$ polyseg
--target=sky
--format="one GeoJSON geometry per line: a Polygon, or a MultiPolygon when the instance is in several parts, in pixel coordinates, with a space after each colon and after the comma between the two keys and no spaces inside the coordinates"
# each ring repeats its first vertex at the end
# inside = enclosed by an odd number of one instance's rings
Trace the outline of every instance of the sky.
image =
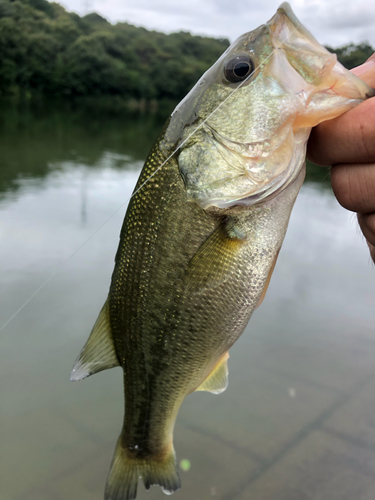
{"type": "MultiPolygon", "coordinates": [[[[88,12],[95,11],[113,23],[125,21],[135,25],[168,33],[178,31],[189,31],[196,34],[228,38],[232,41],[245,32],[250,31],[269,20],[275,12],[280,3],[278,0],[134,0],[64,0],[60,2],[68,11],[74,11],[82,15],[88,12]]],[[[366,40],[375,48],[375,0],[294,0],[290,3],[299,20],[310,30],[320,43],[337,47],[351,42],[358,43],[366,40]]]]}

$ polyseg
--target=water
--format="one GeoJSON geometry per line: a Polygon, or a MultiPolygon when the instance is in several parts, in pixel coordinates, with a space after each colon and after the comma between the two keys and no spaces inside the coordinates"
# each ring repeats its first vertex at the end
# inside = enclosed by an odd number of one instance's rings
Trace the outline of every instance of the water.
{"type": "MultiPolygon", "coordinates": [[[[69,383],[70,371],[106,297],[124,212],[145,156],[162,123],[158,119],[133,116],[94,116],[78,110],[37,110],[6,108],[0,116],[0,222],[1,324],[7,322],[43,283],[47,283],[1,332],[0,372],[1,382],[1,413],[0,498],[6,500],[101,500],[106,477],[123,416],[122,376],[120,368],[101,373],[79,383],[69,383]]],[[[326,181],[313,181],[304,184],[293,212],[288,233],[265,300],[238,343],[231,349],[229,389],[219,396],[199,392],[188,397],[181,408],[175,431],[175,445],[179,460],[190,460],[191,469],[181,472],[183,488],[173,496],[178,500],[332,500],[373,499],[375,494],[375,271],[353,216],[337,204],[326,181]]],[[[166,498],[158,487],[147,494],[139,484],[139,500],[166,498]]],[[[325,178],[323,170],[310,170],[309,179],[325,178]]]]}

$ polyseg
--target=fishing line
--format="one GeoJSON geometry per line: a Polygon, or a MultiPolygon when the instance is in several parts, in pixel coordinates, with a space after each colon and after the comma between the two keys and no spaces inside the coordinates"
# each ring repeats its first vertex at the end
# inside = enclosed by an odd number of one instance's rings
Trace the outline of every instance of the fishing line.
{"type": "Polygon", "coordinates": [[[14,314],[0,327],[0,332],[15,318],[34,297],[53,279],[56,275],[60,273],[66,264],[85,246],[87,242],[91,240],[109,221],[131,198],[126,201],[113,212],[88,238],[57,268],[55,272],[52,273],[32,294],[14,314]]]}
{"type": "MultiPolygon", "coordinates": [[[[130,197],[126,200],[90,235],[49,277],[45,280],[19,308],[0,328],[0,333],[26,306],[56,275],[60,273],[68,262],[114,217],[114,215],[125,205],[139,192],[160,169],[165,165],[192,136],[217,112],[223,104],[235,94],[274,53],[279,48],[275,47],[267,57],[220,103],[218,105],[193,131],[184,141],[176,147],[176,148],[148,178],[134,191],[130,197]]],[[[283,43],[291,37],[293,33],[297,30],[297,25],[294,28],[281,43],[283,43]]]]}
{"type": "MultiPolygon", "coordinates": [[[[167,163],[186,142],[206,123],[217,110],[241,88],[254,74],[273,54],[279,47],[275,47],[267,57],[263,60],[261,64],[256,67],[223,101],[204,119],[200,125],[196,127],[190,135],[180,144],[176,148],[160,166],[151,174],[131,196],[127,201],[130,201],[132,197],[136,195],[140,189],[145,186],[150,179],[167,163]]],[[[285,43],[292,35],[296,31],[298,27],[296,25],[293,30],[286,37],[281,43],[285,43]]]]}
{"type": "MultiPolygon", "coordinates": [[[[196,132],[206,123],[209,119],[228,99],[232,97],[234,93],[238,91],[254,74],[260,67],[262,65],[259,65],[246,77],[244,81],[233,90],[213,111],[204,119],[200,125],[196,127],[190,135],[180,144],[177,147],[168,157],[141,185],[131,196],[128,201],[130,201],[132,197],[136,195],[141,188],[161,169],[176,153],[196,132]]],[[[265,59],[262,64],[263,64],[271,57],[273,53],[276,49],[273,49],[271,53],[265,59]]]]}

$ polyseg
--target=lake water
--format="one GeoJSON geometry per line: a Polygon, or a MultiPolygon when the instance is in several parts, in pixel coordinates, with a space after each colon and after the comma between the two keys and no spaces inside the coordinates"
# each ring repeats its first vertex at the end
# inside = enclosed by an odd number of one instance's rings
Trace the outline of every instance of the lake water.
{"type": "MultiPolygon", "coordinates": [[[[94,376],[80,383],[69,383],[69,373],[106,297],[121,226],[127,204],[143,162],[161,124],[158,118],[126,115],[102,116],[74,109],[54,110],[44,108],[35,110],[5,107],[0,116],[0,220],[1,326],[14,316],[0,332],[1,425],[0,498],[6,500],[102,500],[106,477],[123,417],[122,373],[118,368],[94,376]]],[[[175,446],[179,461],[189,460],[191,470],[181,471],[182,487],[172,498],[183,500],[374,500],[375,488],[375,271],[353,215],[339,207],[330,189],[326,171],[309,166],[309,180],[304,184],[294,209],[289,228],[266,298],[237,344],[230,350],[228,391],[219,396],[206,393],[190,394],[180,410],[175,431],[175,446]]],[[[147,493],[140,482],[138,500],[159,500],[165,497],[158,487],[147,493]]]]}

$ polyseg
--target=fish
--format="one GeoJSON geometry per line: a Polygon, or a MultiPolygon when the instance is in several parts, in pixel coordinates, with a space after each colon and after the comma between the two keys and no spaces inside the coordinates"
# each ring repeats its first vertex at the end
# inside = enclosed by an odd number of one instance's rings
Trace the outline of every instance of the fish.
{"type": "Polygon", "coordinates": [[[147,158],[130,201],[123,224],[108,296],[89,337],[74,365],[70,380],[77,381],[106,369],[121,366],[124,378],[125,412],[123,427],[117,443],[105,489],[105,500],[135,500],[140,477],[147,489],[158,484],[168,495],[181,487],[173,443],[173,430],[178,411],[185,397],[194,391],[223,392],[228,386],[228,351],[243,332],[254,310],[262,303],[286,232],[291,212],[305,175],[306,145],[312,126],[335,117],[375,94],[366,84],[339,64],[335,55],[326,50],[297,19],[288,3],[283,3],[268,23],[239,37],[204,75],[171,114],[147,158]]]}

